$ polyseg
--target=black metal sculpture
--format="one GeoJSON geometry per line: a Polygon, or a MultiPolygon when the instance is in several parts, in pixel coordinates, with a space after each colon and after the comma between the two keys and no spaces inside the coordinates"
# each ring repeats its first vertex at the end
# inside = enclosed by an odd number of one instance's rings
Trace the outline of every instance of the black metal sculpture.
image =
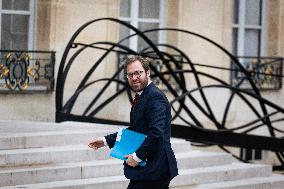
{"type": "MultiPolygon", "coordinates": [[[[283,130],[278,125],[283,119],[284,108],[262,97],[261,93],[255,83],[253,75],[257,71],[249,71],[239,62],[238,58],[234,56],[220,45],[209,39],[196,33],[184,30],[173,28],[161,28],[144,31],[140,31],[127,23],[114,18],[101,18],[89,22],[81,26],[74,34],[67,45],[61,60],[58,71],[56,91],[56,121],[59,122],[67,120],[100,123],[119,125],[130,125],[127,121],[98,117],[99,112],[103,110],[105,106],[110,105],[119,98],[119,96],[127,94],[129,100],[132,99],[131,92],[125,79],[119,76],[123,74],[123,62],[118,62],[118,69],[113,72],[110,76],[92,80],[92,76],[98,74],[98,67],[110,56],[117,53],[119,61],[123,55],[138,54],[152,58],[154,60],[151,66],[152,74],[152,78],[155,82],[162,83],[169,97],[173,112],[172,125],[172,136],[182,138],[205,145],[218,145],[224,150],[230,152],[227,146],[263,150],[267,150],[275,152],[280,164],[273,167],[276,169],[284,168],[284,147],[283,130]],[[210,65],[193,63],[184,51],[170,44],[154,44],[147,36],[148,33],[167,31],[180,33],[198,38],[215,47],[225,54],[230,60],[230,68],[222,68],[210,65]],[[77,42],[79,36],[88,26],[104,22],[109,22],[116,23],[133,31],[134,34],[123,39],[118,42],[104,41],[92,41],[88,43],[77,42]],[[102,52],[87,73],[82,76],[82,79],[72,94],[67,99],[64,95],[65,89],[65,85],[69,72],[82,52],[90,49],[102,52]],[[233,101],[237,98],[244,103],[247,108],[255,117],[247,123],[228,128],[228,116],[231,110],[233,101]],[[223,99],[225,105],[222,110],[222,114],[214,112],[214,107],[211,106],[206,91],[209,89],[228,91],[227,99],[223,99]],[[222,69],[225,71],[242,73],[243,77],[238,79],[234,85],[223,79],[215,75],[211,75],[207,72],[203,72],[197,69],[198,66],[204,66],[208,69],[222,69]],[[90,97],[89,103],[81,113],[73,113],[75,103],[85,90],[100,83],[100,88],[93,97],[90,97]],[[123,44],[123,42],[134,36],[138,36],[142,40],[149,46],[139,52],[134,51],[123,44]],[[108,98],[104,98],[107,90],[114,82],[118,87],[108,98]],[[266,128],[268,132],[267,136],[260,136],[253,132],[260,128],[266,128]],[[187,77],[189,75],[193,78],[191,85],[194,81],[195,88],[189,89],[187,77]],[[202,84],[201,78],[205,78],[215,83],[213,84],[202,84]],[[202,116],[197,115],[188,104],[194,106],[202,116]],[[241,86],[245,83],[250,86],[250,90],[244,90],[241,86]],[[154,62],[157,62],[166,69],[161,71],[154,62]],[[206,125],[201,117],[207,120],[206,125]]],[[[282,79],[282,72],[278,73],[269,73],[263,72],[258,74],[271,77],[276,77],[282,79]]],[[[236,154],[232,154],[236,157],[244,161],[246,161],[236,154]]],[[[282,69],[282,59],[280,59],[282,69]]]]}

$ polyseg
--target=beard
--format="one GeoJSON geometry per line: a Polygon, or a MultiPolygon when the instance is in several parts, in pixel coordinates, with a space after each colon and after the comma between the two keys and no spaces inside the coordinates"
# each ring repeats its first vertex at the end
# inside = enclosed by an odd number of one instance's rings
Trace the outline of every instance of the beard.
{"type": "Polygon", "coordinates": [[[148,83],[148,77],[143,78],[145,79],[139,79],[138,81],[133,83],[133,82],[128,83],[130,84],[130,86],[134,92],[139,92],[143,90],[147,87],[148,83]]]}

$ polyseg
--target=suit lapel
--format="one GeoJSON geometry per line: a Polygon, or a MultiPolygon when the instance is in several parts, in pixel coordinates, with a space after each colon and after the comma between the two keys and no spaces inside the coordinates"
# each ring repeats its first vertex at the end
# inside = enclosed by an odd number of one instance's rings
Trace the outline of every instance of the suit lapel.
{"type": "Polygon", "coordinates": [[[145,107],[144,106],[146,98],[149,92],[153,86],[151,86],[155,84],[151,83],[143,90],[143,91],[137,103],[130,113],[130,122],[133,127],[135,125],[133,125],[135,121],[136,120],[141,116],[143,112],[145,107]]]}
{"type": "Polygon", "coordinates": [[[143,104],[146,97],[151,89],[151,88],[155,85],[151,82],[143,91],[139,98],[139,99],[137,103],[135,106],[135,108],[130,112],[137,112],[135,111],[139,110],[139,105],[141,108],[141,104],[143,104]]]}

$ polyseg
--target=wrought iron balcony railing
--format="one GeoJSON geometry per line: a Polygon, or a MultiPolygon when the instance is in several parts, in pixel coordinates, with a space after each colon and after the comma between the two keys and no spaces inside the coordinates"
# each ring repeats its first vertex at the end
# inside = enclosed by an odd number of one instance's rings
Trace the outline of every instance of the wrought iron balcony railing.
{"type": "Polygon", "coordinates": [[[55,55],[55,51],[26,51],[4,50],[0,50],[0,93],[15,93],[38,92],[46,92],[53,91],[54,87],[54,75],[55,55]]]}
{"type": "MultiPolygon", "coordinates": [[[[245,68],[248,72],[255,84],[258,89],[263,90],[274,90],[281,89],[282,85],[282,76],[283,62],[283,58],[279,57],[244,57],[238,56],[240,57],[237,57],[239,61],[245,68]]],[[[240,71],[240,70],[234,63],[232,67],[231,82],[233,86],[237,86],[239,85],[241,89],[251,89],[249,82],[244,73],[240,71]]]]}

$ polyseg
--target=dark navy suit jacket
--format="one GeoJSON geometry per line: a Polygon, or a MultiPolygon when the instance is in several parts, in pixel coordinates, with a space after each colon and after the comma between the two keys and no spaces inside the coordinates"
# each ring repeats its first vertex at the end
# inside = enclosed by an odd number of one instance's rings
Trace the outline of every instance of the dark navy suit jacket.
{"type": "MultiPolygon", "coordinates": [[[[124,163],[124,173],[127,178],[133,180],[154,180],[171,179],[178,174],[177,164],[175,156],[171,147],[170,139],[171,133],[171,129],[170,125],[171,119],[171,109],[168,101],[165,95],[151,82],[143,91],[136,105],[130,113],[130,127],[127,129],[147,135],[147,137],[139,148],[137,149],[136,154],[138,158],[147,162],[145,167],[141,166],[132,167],[124,163]]],[[[105,137],[109,147],[112,148],[114,145],[116,137],[116,133],[105,136],[105,137]]]]}

